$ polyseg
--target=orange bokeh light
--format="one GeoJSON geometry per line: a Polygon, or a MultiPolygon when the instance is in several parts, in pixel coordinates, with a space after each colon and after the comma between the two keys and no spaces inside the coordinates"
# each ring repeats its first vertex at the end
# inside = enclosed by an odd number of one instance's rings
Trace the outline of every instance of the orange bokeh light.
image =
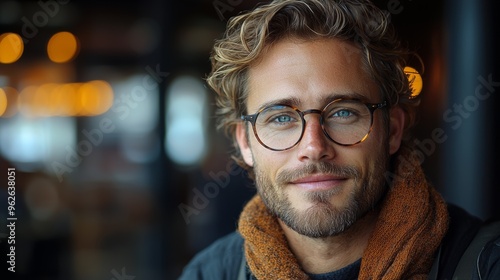
{"type": "Polygon", "coordinates": [[[24,89],[21,93],[18,104],[20,110],[24,115],[34,117],[67,116],[94,116],[102,114],[109,110],[112,105],[114,97],[112,88],[106,81],[99,80],[83,83],[75,83],[61,84],[49,83],[38,86],[30,86],[24,89]]]}
{"type": "Polygon", "coordinates": [[[63,63],[71,61],[78,54],[79,48],[79,44],[78,40],[75,35],[69,32],[60,32],[53,35],[50,39],[47,46],[47,51],[49,59],[54,62],[59,63],[63,63]]]}
{"type": "Polygon", "coordinates": [[[14,62],[18,60],[22,56],[24,49],[24,44],[22,38],[18,34],[12,33],[5,33],[0,36],[0,63],[9,64],[14,62]]]}
{"type": "MultiPolygon", "coordinates": [[[[16,89],[15,89],[11,87],[3,87],[5,88],[0,88],[0,91],[2,91],[5,97],[5,102],[6,100],[5,107],[3,113],[0,113],[0,117],[4,118],[8,118],[13,116],[17,113],[18,95],[19,95],[16,89]]],[[[3,102],[4,101],[0,101],[0,111],[2,110],[3,102]]]]}
{"type": "Polygon", "coordinates": [[[419,72],[415,69],[411,67],[407,66],[404,69],[404,73],[406,74],[410,84],[410,88],[412,92],[411,97],[414,98],[418,96],[421,92],[423,88],[423,81],[421,76],[419,72]]]}
{"type": "Polygon", "coordinates": [[[6,110],[7,108],[8,100],[7,102],[7,97],[5,92],[1,87],[0,89],[0,116],[2,116],[6,110]]]}

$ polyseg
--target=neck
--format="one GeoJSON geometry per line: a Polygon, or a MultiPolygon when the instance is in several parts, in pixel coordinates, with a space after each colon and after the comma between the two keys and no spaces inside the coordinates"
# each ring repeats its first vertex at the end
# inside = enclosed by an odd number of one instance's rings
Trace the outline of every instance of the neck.
{"type": "Polygon", "coordinates": [[[330,272],[340,269],[356,261],[361,258],[368,244],[369,239],[373,231],[379,213],[373,211],[368,213],[340,235],[323,238],[313,238],[302,235],[289,228],[281,221],[279,221],[284,232],[292,252],[305,272],[312,274],[318,274],[330,272]]]}

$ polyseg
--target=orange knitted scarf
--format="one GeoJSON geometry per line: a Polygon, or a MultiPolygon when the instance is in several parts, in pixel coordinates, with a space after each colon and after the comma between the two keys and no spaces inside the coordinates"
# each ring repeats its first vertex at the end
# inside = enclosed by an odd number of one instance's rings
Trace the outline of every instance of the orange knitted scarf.
{"type": "MultiPolygon", "coordinates": [[[[392,182],[392,186],[382,203],[380,215],[367,247],[362,257],[359,279],[426,279],[432,264],[434,254],[446,232],[448,224],[448,216],[445,203],[437,192],[427,182],[417,159],[400,156],[396,166],[396,174],[392,182]]],[[[245,256],[249,267],[253,275],[258,279],[308,279],[308,275],[303,271],[290,249],[284,234],[275,217],[270,214],[260,197],[256,195],[245,207],[239,219],[239,230],[245,241],[245,256]]]]}

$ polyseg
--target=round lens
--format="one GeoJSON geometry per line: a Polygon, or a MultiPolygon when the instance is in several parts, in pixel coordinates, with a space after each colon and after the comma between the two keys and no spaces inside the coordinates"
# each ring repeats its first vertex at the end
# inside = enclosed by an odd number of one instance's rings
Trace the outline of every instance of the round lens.
{"type": "Polygon", "coordinates": [[[370,111],[366,105],[356,100],[339,100],[331,103],[324,109],[323,116],[323,125],[327,133],[332,140],[343,145],[350,145],[358,143],[365,139],[369,132],[371,127],[372,117],[370,111]]]}
{"type": "Polygon", "coordinates": [[[301,136],[303,123],[300,114],[294,109],[288,106],[282,105],[275,106],[269,107],[259,113],[256,120],[255,125],[256,132],[259,139],[263,145],[274,150],[284,150],[290,148],[298,142],[301,136]]]}

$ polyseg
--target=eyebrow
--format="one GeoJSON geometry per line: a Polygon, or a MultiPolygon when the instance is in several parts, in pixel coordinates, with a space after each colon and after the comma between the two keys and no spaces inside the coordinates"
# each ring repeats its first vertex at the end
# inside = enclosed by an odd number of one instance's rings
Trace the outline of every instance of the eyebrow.
{"type": "Polygon", "coordinates": [[[265,108],[278,105],[286,105],[295,107],[299,107],[300,103],[300,99],[295,97],[291,97],[289,98],[283,98],[269,101],[262,104],[257,108],[257,111],[263,110],[265,108]]]}
{"type": "MultiPolygon", "coordinates": [[[[337,99],[342,99],[340,98],[349,99],[353,99],[368,102],[368,98],[364,95],[356,92],[352,92],[348,93],[332,93],[320,99],[321,103],[325,105],[337,99]]],[[[297,97],[290,97],[288,98],[282,98],[268,101],[262,104],[257,108],[257,112],[265,108],[278,105],[285,105],[295,107],[300,109],[305,110],[304,108],[299,108],[301,104],[301,100],[297,97]]]]}
{"type": "Polygon", "coordinates": [[[366,102],[369,101],[367,96],[357,92],[352,92],[348,93],[334,93],[325,97],[321,99],[322,104],[327,104],[337,99],[352,99],[366,102]]]}

